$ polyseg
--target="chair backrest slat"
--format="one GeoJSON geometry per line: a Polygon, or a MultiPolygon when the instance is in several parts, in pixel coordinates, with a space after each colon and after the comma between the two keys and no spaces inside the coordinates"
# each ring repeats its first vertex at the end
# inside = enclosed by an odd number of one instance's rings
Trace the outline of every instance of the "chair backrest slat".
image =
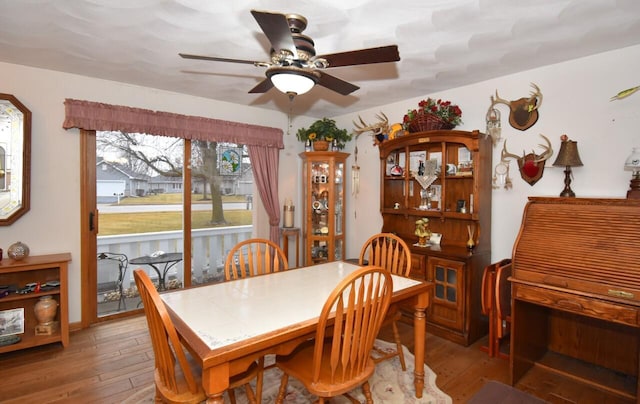
{"type": "Polygon", "coordinates": [[[370,353],[389,306],[393,290],[390,272],[379,266],[368,266],[359,269],[343,280],[332,292],[326,302],[321,312],[316,333],[313,362],[312,366],[314,382],[319,380],[322,366],[321,362],[325,345],[326,338],[331,338],[329,358],[330,358],[331,382],[338,384],[358,376],[364,372],[371,360],[370,353]],[[333,332],[327,336],[327,331],[333,332]]]}
{"type": "Polygon", "coordinates": [[[379,233],[369,238],[364,244],[361,250],[359,260],[359,265],[365,265],[365,261],[369,265],[373,265],[382,267],[395,275],[409,276],[411,269],[411,252],[406,242],[396,235],[391,233],[379,233]]]}
{"type": "Polygon", "coordinates": [[[255,238],[241,241],[233,247],[226,258],[225,265],[225,281],[276,272],[288,269],[288,263],[287,258],[281,248],[275,243],[266,239],[255,238]]]}

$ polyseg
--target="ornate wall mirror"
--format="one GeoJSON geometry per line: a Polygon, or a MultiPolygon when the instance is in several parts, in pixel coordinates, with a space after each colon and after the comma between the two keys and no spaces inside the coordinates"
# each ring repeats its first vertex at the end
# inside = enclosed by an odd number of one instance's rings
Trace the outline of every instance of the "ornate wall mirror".
{"type": "Polygon", "coordinates": [[[19,101],[12,95],[0,93],[0,225],[10,225],[30,209],[30,160],[31,150],[30,146],[31,130],[31,112],[19,101]]]}

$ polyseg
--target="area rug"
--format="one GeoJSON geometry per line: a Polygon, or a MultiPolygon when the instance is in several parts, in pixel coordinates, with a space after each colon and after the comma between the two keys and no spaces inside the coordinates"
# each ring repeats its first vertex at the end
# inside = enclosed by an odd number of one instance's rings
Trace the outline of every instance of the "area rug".
{"type": "MultiPolygon", "coordinates": [[[[407,348],[403,346],[407,368],[407,372],[402,370],[398,357],[379,363],[374,374],[369,381],[371,388],[374,402],[388,404],[416,404],[420,403],[441,404],[451,404],[453,400],[436,386],[436,374],[425,364],[425,388],[421,399],[416,398],[413,380],[414,362],[414,357],[407,348]]],[[[276,368],[265,370],[262,403],[274,403],[278,392],[282,372],[276,368]]],[[[314,402],[316,398],[308,393],[301,383],[290,377],[284,404],[306,404],[314,402]]],[[[153,403],[155,388],[151,385],[141,390],[124,402],[127,404],[153,403]]],[[[383,350],[392,350],[396,345],[377,339],[376,346],[383,350]]],[[[246,404],[247,400],[243,389],[236,389],[236,396],[238,404],[246,404]]],[[[365,402],[364,397],[359,387],[350,393],[363,404],[365,402]]],[[[344,397],[337,397],[331,400],[332,404],[345,404],[350,402],[344,397]]],[[[273,363],[273,356],[268,356],[265,360],[265,364],[273,363]]],[[[228,398],[225,393],[225,403],[229,403],[228,398]]]]}

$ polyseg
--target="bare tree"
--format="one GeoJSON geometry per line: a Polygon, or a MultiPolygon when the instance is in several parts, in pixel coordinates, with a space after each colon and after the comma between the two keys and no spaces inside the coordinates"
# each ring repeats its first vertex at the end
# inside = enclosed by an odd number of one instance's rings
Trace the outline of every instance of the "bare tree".
{"type": "Polygon", "coordinates": [[[209,142],[196,140],[192,142],[192,178],[201,180],[203,187],[203,199],[207,200],[207,187],[211,193],[211,198],[212,211],[210,223],[216,225],[225,223],[222,201],[222,196],[220,191],[221,185],[221,181],[217,158],[218,142],[209,142]],[[199,159],[200,164],[194,164],[197,155],[199,159]]]}
{"type": "MultiPolygon", "coordinates": [[[[180,139],[141,134],[129,133],[121,131],[115,131],[97,137],[98,149],[104,152],[118,152],[125,162],[128,169],[141,176],[160,175],[167,177],[183,177],[183,155],[182,140],[180,139]]],[[[218,143],[195,140],[192,143],[192,178],[202,182],[203,194],[203,200],[211,200],[212,212],[209,224],[216,225],[226,224],[222,202],[222,196],[220,191],[221,183],[217,157],[218,143]],[[207,191],[211,193],[210,199],[207,195],[207,191]]]]}

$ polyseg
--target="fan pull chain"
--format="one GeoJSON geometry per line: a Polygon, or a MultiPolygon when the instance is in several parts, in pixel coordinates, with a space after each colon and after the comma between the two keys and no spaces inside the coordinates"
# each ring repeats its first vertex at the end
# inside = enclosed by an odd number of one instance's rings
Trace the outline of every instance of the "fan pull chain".
{"type": "Polygon", "coordinates": [[[359,180],[360,168],[357,164],[357,153],[358,155],[357,139],[354,154],[354,165],[352,165],[352,195],[357,196],[359,192],[359,185],[360,187],[359,180]]]}
{"type": "Polygon", "coordinates": [[[293,97],[289,97],[290,101],[288,114],[287,119],[288,117],[287,130],[287,135],[290,135],[290,131],[292,127],[292,111],[293,101],[293,97]]]}

